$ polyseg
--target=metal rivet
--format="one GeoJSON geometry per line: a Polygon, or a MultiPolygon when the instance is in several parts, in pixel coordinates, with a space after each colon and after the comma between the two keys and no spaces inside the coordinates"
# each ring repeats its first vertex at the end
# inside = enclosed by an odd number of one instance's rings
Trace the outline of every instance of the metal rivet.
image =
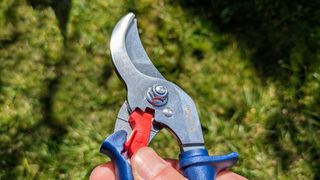
{"type": "Polygon", "coordinates": [[[167,107],[168,108],[163,109],[163,112],[166,117],[171,117],[173,114],[173,112],[171,108],[167,107]]]}

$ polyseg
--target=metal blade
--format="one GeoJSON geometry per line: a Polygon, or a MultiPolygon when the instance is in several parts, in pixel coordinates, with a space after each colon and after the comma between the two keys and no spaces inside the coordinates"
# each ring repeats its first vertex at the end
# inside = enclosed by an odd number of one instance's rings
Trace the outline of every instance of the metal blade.
{"type": "Polygon", "coordinates": [[[155,67],[148,57],[145,51],[142,46],[138,33],[136,20],[133,13],[129,13],[120,20],[115,27],[112,33],[110,44],[111,53],[113,61],[118,73],[127,85],[129,81],[139,80],[139,79],[143,78],[143,75],[149,76],[157,78],[164,78],[155,67]]]}
{"type": "MultiPolygon", "coordinates": [[[[144,111],[147,107],[155,110],[154,121],[157,127],[164,127],[169,129],[178,139],[183,151],[195,148],[203,148],[204,142],[200,122],[195,105],[191,98],[181,89],[176,85],[164,79],[154,66],[146,54],[142,46],[139,37],[133,13],[129,13],[118,22],[112,34],[110,44],[112,59],[118,73],[127,86],[127,105],[119,113],[117,124],[118,129],[126,129],[129,135],[131,133],[131,129],[128,123],[122,120],[128,120],[128,108],[130,112],[138,108],[144,111]],[[148,103],[146,95],[154,85],[165,87],[168,93],[166,104],[159,106],[148,103]]],[[[158,132],[157,128],[154,132],[158,132]]]]}
{"type": "Polygon", "coordinates": [[[164,78],[156,68],[151,61],[148,56],[140,40],[137,25],[137,20],[133,18],[132,22],[127,31],[126,39],[125,40],[125,44],[128,55],[130,58],[132,62],[139,71],[146,75],[158,78],[160,78],[164,79],[164,78]]]}
{"type": "MultiPolygon", "coordinates": [[[[145,75],[152,77],[164,79],[163,77],[152,63],[144,49],[140,40],[137,27],[137,21],[133,13],[129,13],[120,20],[115,27],[112,34],[110,44],[111,51],[113,62],[116,68],[119,75],[125,82],[127,87],[128,86],[137,80],[142,79],[141,75],[137,74],[136,75],[137,71],[145,75]]],[[[125,101],[120,110],[116,121],[115,130],[116,131],[123,129],[128,133],[128,136],[130,136],[132,130],[129,123],[128,124],[129,111],[133,111],[132,110],[125,101]]],[[[152,125],[152,129],[150,134],[149,141],[150,142],[154,136],[158,133],[159,129],[152,125]]]]}

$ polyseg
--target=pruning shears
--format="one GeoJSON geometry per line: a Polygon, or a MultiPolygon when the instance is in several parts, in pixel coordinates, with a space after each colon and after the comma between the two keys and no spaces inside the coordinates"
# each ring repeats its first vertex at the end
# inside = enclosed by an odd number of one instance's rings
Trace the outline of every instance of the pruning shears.
{"type": "Polygon", "coordinates": [[[100,151],[110,157],[115,165],[117,177],[121,180],[129,180],[133,179],[132,172],[128,159],[140,148],[148,145],[155,135],[164,127],[174,134],[179,143],[180,148],[179,163],[185,177],[192,180],[213,180],[218,172],[235,164],[238,159],[238,154],[234,152],[226,155],[218,156],[209,156],[208,152],[204,146],[204,141],[201,126],[196,107],[191,97],[175,84],[165,79],[152,63],[144,49],[140,40],[137,27],[137,21],[133,13],[129,13],[120,20],[116,25],[112,33],[110,44],[111,53],[114,66],[119,76],[123,81],[126,86],[127,92],[127,99],[123,104],[117,116],[114,133],[105,139],[101,147],[100,151]]]}

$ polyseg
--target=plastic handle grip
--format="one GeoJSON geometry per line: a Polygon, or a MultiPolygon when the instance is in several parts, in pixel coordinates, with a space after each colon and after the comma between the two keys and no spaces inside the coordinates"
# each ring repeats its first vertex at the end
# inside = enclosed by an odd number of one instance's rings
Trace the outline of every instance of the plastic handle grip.
{"type": "Polygon", "coordinates": [[[123,130],[116,132],[111,135],[108,137],[106,139],[101,146],[100,151],[102,153],[106,155],[111,158],[114,164],[115,168],[116,175],[119,180],[133,180],[133,178],[132,171],[130,165],[126,159],[120,154],[122,153],[124,149],[123,144],[125,143],[127,134],[124,130],[123,130]]]}
{"type": "Polygon", "coordinates": [[[132,129],[132,132],[129,139],[128,140],[124,145],[124,147],[127,152],[129,157],[130,157],[137,151],[142,147],[148,146],[148,142],[152,126],[153,112],[154,111],[147,108],[146,111],[143,111],[138,108],[134,111],[133,111],[129,117],[129,123],[132,129]]]}
{"type": "Polygon", "coordinates": [[[183,152],[179,155],[179,160],[180,166],[183,171],[185,176],[190,180],[210,180],[215,179],[216,174],[220,172],[220,171],[229,167],[230,167],[235,164],[238,159],[238,154],[234,152],[226,155],[218,156],[210,156],[208,155],[208,151],[205,149],[194,149],[189,151],[183,152]]]}

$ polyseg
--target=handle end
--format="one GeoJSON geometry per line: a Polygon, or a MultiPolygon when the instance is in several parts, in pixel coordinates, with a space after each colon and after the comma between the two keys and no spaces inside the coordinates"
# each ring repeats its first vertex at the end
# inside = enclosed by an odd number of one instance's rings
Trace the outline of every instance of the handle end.
{"type": "Polygon", "coordinates": [[[218,156],[210,156],[208,155],[208,151],[205,149],[193,149],[193,150],[182,152],[179,157],[180,161],[180,166],[184,172],[184,174],[188,179],[193,180],[199,179],[203,180],[206,179],[211,180],[215,178],[216,174],[220,172],[222,170],[232,166],[237,162],[238,158],[238,154],[234,152],[226,155],[218,156]]]}

